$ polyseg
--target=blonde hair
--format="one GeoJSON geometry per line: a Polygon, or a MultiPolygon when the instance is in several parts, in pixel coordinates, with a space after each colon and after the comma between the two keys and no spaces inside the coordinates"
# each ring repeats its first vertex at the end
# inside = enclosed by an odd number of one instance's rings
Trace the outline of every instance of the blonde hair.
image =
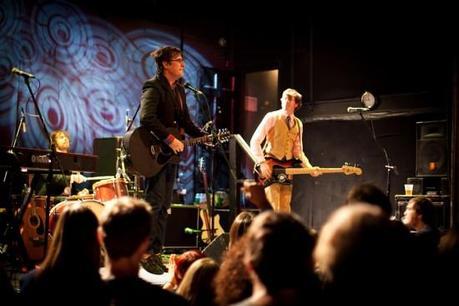
{"type": "Polygon", "coordinates": [[[302,104],[302,96],[299,92],[294,89],[290,88],[285,89],[282,94],[282,99],[286,98],[291,99],[289,98],[293,98],[298,105],[297,108],[300,108],[302,104]]]}
{"type": "Polygon", "coordinates": [[[52,132],[51,131],[50,138],[52,144],[56,144],[56,140],[58,136],[58,135],[63,134],[67,137],[66,138],[70,140],[70,135],[67,131],[63,130],[56,130],[52,132]]]}

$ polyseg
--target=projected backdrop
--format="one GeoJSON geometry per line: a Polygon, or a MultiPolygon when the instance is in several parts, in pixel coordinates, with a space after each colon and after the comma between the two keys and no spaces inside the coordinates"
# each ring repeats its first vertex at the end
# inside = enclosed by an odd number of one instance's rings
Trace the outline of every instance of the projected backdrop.
{"type": "MultiPolygon", "coordinates": [[[[31,79],[31,85],[48,130],[64,129],[70,133],[72,139],[71,150],[77,153],[92,153],[93,138],[120,136],[124,134],[126,113],[132,117],[138,106],[143,81],[153,76],[156,68],[153,59],[148,55],[151,51],[163,45],[181,46],[177,36],[157,29],[153,26],[133,29],[124,32],[114,25],[100,18],[86,14],[77,6],[65,1],[46,2],[32,5],[20,0],[5,0],[0,3],[0,125],[2,133],[1,145],[8,145],[11,140],[21,108],[26,112],[27,132],[21,135],[19,144],[26,147],[37,148],[47,148],[48,143],[23,78],[10,73],[13,66],[36,75],[36,79],[31,79]]],[[[185,42],[184,49],[186,60],[185,80],[197,85],[198,74],[202,66],[212,66],[209,62],[185,42]]],[[[184,175],[180,178],[189,191],[192,187],[193,151],[189,149],[181,168],[184,175]]],[[[188,104],[192,116],[198,124],[202,122],[198,104],[190,94],[188,104]]]]}

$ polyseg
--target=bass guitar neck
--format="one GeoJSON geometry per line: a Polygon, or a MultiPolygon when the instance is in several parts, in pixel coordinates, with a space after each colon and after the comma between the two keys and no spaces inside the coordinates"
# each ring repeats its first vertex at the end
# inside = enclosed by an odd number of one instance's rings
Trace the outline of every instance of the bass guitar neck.
{"type": "Polygon", "coordinates": [[[340,167],[327,168],[317,167],[312,168],[302,167],[295,167],[298,163],[295,161],[285,161],[267,160],[268,165],[272,168],[272,176],[266,179],[260,178],[260,180],[264,187],[266,187],[274,183],[290,184],[293,175],[310,174],[308,175],[317,174],[321,175],[326,174],[342,173],[346,175],[352,175],[350,174],[361,175],[362,173],[362,169],[358,167],[350,166],[346,163],[340,167]]]}

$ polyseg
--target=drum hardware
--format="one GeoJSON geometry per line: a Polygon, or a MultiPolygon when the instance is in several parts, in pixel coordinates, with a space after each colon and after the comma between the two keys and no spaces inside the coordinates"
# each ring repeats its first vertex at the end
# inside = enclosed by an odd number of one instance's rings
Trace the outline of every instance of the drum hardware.
{"type": "Polygon", "coordinates": [[[126,179],[130,184],[131,182],[131,180],[128,175],[127,175],[125,166],[125,162],[124,162],[127,156],[125,152],[122,148],[118,148],[116,149],[117,153],[116,167],[117,169],[116,178],[122,178],[126,179]]]}
{"type": "Polygon", "coordinates": [[[97,176],[95,177],[88,177],[84,180],[87,181],[96,180],[100,180],[111,179],[115,177],[113,176],[97,176]]]}
{"type": "Polygon", "coordinates": [[[134,197],[139,197],[143,192],[142,188],[140,188],[141,184],[141,178],[137,175],[133,175],[133,181],[130,177],[126,172],[125,161],[127,157],[126,151],[122,148],[117,148],[117,154],[116,167],[117,169],[116,178],[122,178],[126,179],[127,182],[129,187],[128,189],[130,194],[134,197]]]}

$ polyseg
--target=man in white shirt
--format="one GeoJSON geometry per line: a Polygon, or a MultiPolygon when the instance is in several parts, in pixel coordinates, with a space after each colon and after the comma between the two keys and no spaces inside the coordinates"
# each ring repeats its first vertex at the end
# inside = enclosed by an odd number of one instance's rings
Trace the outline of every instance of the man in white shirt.
{"type": "Polygon", "coordinates": [[[256,168],[265,185],[265,193],[269,202],[275,211],[290,212],[290,205],[292,193],[292,186],[290,178],[284,181],[279,181],[273,175],[273,165],[277,165],[285,168],[290,167],[298,166],[315,169],[310,175],[316,176],[320,175],[318,168],[311,165],[303,150],[302,138],[303,128],[301,120],[294,115],[294,111],[301,106],[301,94],[293,89],[289,88],[283,91],[281,102],[281,109],[266,114],[254,133],[250,141],[250,147],[257,160],[256,168]]]}

